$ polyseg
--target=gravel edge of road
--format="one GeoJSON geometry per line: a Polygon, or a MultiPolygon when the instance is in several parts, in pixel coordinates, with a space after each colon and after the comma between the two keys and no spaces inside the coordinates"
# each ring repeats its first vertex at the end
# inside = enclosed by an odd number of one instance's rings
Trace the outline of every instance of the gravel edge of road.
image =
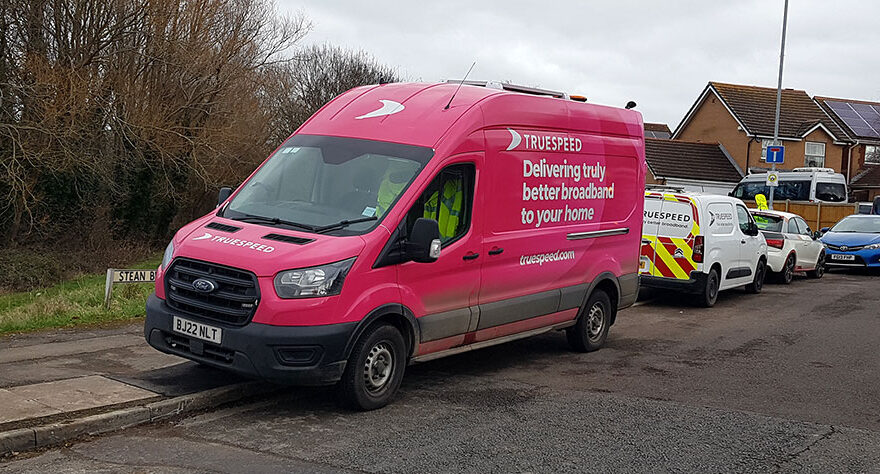
{"type": "Polygon", "coordinates": [[[104,413],[79,417],[46,425],[8,430],[0,433],[0,458],[19,452],[55,446],[80,437],[102,434],[138,425],[145,424],[197,411],[213,408],[250,397],[275,391],[277,387],[258,382],[246,382],[157,401],[138,406],[114,410],[104,413]]]}

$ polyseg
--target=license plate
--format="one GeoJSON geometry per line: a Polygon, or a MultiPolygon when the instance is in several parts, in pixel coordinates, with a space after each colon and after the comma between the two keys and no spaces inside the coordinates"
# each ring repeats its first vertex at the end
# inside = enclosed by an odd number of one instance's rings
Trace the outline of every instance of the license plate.
{"type": "Polygon", "coordinates": [[[830,256],[832,260],[854,261],[855,259],[855,255],[843,254],[834,254],[830,255],[830,256]]]}
{"type": "Polygon", "coordinates": [[[215,343],[219,345],[221,342],[222,330],[219,328],[199,323],[174,316],[173,319],[173,327],[174,331],[193,337],[215,343]]]}

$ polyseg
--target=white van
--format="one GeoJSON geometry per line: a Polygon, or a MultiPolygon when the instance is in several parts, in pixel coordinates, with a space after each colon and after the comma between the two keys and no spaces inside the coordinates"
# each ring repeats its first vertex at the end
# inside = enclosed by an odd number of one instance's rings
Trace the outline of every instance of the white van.
{"type": "Polygon", "coordinates": [[[639,272],[641,286],[696,293],[702,306],[710,307],[715,304],[719,291],[744,286],[749,292],[759,293],[762,289],[766,271],[767,245],[753,218],[742,201],[728,196],[654,189],[645,192],[645,202],[639,272]]]}
{"type": "MultiPolygon", "coordinates": [[[[846,202],[848,198],[845,176],[829,168],[821,168],[809,167],[807,168],[796,168],[792,171],[779,171],[779,184],[774,191],[774,199],[779,202],[784,200],[818,202],[846,202]]],[[[754,202],[755,195],[762,194],[769,197],[770,190],[766,183],[767,171],[763,170],[760,172],[750,173],[741,180],[729,195],[747,202],[754,202]]]]}

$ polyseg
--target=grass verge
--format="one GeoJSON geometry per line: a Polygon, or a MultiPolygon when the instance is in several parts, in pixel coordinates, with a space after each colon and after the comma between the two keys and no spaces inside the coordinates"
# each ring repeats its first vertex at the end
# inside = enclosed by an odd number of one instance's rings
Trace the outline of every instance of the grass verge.
{"type": "MultiPolygon", "coordinates": [[[[92,325],[143,317],[146,298],[153,290],[153,285],[148,283],[119,285],[114,286],[113,295],[109,309],[105,310],[103,306],[105,274],[87,274],[48,288],[16,293],[0,294],[0,335],[16,332],[22,332],[42,329],[92,325]]],[[[137,269],[148,269],[158,267],[162,257],[155,257],[132,266],[137,269]]]]}

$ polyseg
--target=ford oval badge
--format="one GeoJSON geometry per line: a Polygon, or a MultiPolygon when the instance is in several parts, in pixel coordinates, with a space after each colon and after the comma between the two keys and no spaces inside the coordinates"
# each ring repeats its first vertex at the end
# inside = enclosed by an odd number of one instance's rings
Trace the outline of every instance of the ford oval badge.
{"type": "Polygon", "coordinates": [[[217,289],[217,284],[210,280],[203,278],[198,278],[192,282],[193,289],[199,292],[204,293],[210,293],[217,289]]]}

